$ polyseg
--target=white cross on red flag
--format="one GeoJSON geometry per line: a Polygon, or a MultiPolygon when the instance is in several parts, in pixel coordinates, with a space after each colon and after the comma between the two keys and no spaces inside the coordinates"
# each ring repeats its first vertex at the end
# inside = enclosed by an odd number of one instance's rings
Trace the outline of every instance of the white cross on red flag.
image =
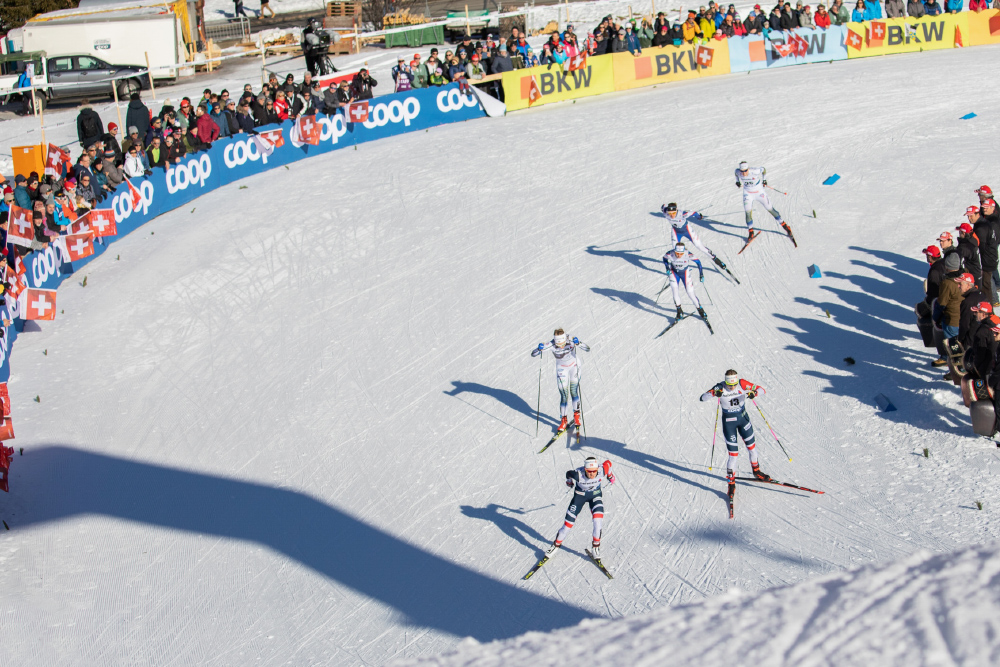
{"type": "Polygon", "coordinates": [[[1,416],[5,418],[10,416],[10,402],[7,383],[0,383],[0,409],[2,409],[2,414],[1,416]]]}
{"type": "Polygon", "coordinates": [[[44,289],[30,288],[24,291],[25,306],[23,311],[25,320],[54,320],[56,307],[56,291],[44,289]]]}
{"type": "Polygon", "coordinates": [[[104,237],[116,236],[117,232],[114,211],[111,209],[92,209],[87,216],[89,219],[89,226],[95,237],[101,238],[104,237]]]}
{"type": "Polygon", "coordinates": [[[91,233],[92,230],[90,224],[90,213],[89,211],[78,218],[67,227],[67,235],[71,235],[85,233],[91,233]]]}
{"type": "Polygon", "coordinates": [[[318,146],[320,142],[321,127],[316,121],[314,116],[309,115],[300,117],[296,122],[301,143],[318,146]]]}
{"type": "Polygon", "coordinates": [[[276,148],[282,147],[284,144],[283,133],[281,129],[280,129],[263,132],[255,136],[270,144],[271,148],[266,152],[269,154],[276,148]]]}
{"type": "Polygon", "coordinates": [[[11,205],[9,217],[8,234],[8,242],[23,246],[30,246],[34,240],[33,215],[32,211],[15,205],[11,205]]]}
{"type": "Polygon", "coordinates": [[[568,63],[567,70],[570,72],[583,69],[586,67],[587,57],[585,53],[580,53],[566,61],[568,63]]]}
{"type": "Polygon", "coordinates": [[[93,241],[94,235],[90,232],[64,236],[63,239],[64,243],[71,262],[78,261],[94,254],[93,241]]]}
{"type": "Polygon", "coordinates": [[[10,265],[8,263],[8,273],[5,279],[8,283],[9,290],[7,295],[16,300],[19,296],[27,287],[26,271],[20,256],[15,258],[12,274],[10,265]]]}
{"type": "Polygon", "coordinates": [[[877,21],[872,21],[867,31],[868,41],[868,47],[878,47],[882,46],[886,35],[886,26],[885,22],[877,21]]]}
{"type": "Polygon", "coordinates": [[[850,29],[847,29],[846,45],[860,51],[862,48],[863,41],[861,36],[857,33],[850,29]]]}
{"type": "Polygon", "coordinates": [[[711,67],[714,56],[714,50],[704,46],[699,46],[696,53],[696,60],[699,66],[704,68],[711,67]]]}
{"type": "Polygon", "coordinates": [[[369,109],[369,105],[368,100],[351,104],[348,108],[348,121],[354,123],[362,123],[368,121],[369,109]]]}
{"type": "Polygon", "coordinates": [[[780,57],[787,57],[794,52],[794,46],[790,43],[783,44],[774,44],[773,46],[774,50],[778,53],[780,57]]]}
{"type": "Polygon", "coordinates": [[[48,144],[46,162],[43,174],[52,176],[57,178],[61,178],[63,171],[63,166],[71,164],[70,154],[62,149],[58,145],[48,144]]]}
{"type": "Polygon", "coordinates": [[[534,76],[531,76],[528,92],[528,106],[530,107],[532,104],[541,99],[542,95],[536,80],[534,76]]]}

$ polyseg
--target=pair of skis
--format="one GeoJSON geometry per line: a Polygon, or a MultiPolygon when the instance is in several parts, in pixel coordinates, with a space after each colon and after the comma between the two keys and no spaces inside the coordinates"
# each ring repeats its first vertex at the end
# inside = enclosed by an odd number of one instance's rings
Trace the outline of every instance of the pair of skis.
{"type": "MultiPolygon", "coordinates": [[[[797,249],[797,242],[790,227],[786,223],[781,224],[785,230],[787,235],[797,249]]],[[[737,255],[741,254],[749,245],[761,235],[761,233],[757,232],[747,240],[742,248],[738,251],[737,255]]]]}
{"type": "MultiPolygon", "coordinates": [[[[558,549],[558,546],[548,550],[542,559],[527,572],[523,579],[528,580],[543,566],[547,563],[558,549]]],[[[603,563],[599,557],[595,557],[593,553],[590,549],[586,549],[585,552],[591,561],[610,579],[614,578],[603,563]]]]}
{"type": "MultiPolygon", "coordinates": [[[[680,316],[679,316],[654,338],[658,338],[664,335],[683,319],[696,316],[694,313],[683,313],[680,316]]],[[[714,331],[707,317],[697,316],[700,319],[705,322],[711,334],[714,335],[714,331]]]]}
{"type": "Polygon", "coordinates": [[[580,434],[579,427],[576,427],[574,423],[570,422],[567,427],[556,431],[556,432],[552,437],[538,453],[540,454],[544,452],[572,428],[577,429],[577,437],[579,438],[580,434]]]}
{"type": "MultiPolygon", "coordinates": [[[[786,487],[817,494],[824,494],[825,492],[793,484],[772,479],[766,480],[759,479],[755,477],[735,477],[737,481],[755,482],[759,483],[770,484],[786,487]]],[[[728,493],[729,509],[729,518],[734,519],[734,501],[735,483],[730,488],[728,493]]]]}

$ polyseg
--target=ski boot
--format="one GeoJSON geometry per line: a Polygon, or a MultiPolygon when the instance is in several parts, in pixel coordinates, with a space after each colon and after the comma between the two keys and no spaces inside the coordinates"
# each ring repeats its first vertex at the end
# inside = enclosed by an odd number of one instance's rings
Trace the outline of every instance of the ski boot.
{"type": "Polygon", "coordinates": [[[780,224],[781,226],[790,237],[792,233],[792,232],[789,225],[785,222],[781,222],[780,224]]]}
{"type": "Polygon", "coordinates": [[[555,540],[545,552],[545,557],[551,557],[557,549],[558,550],[561,546],[561,542],[555,540]]]}
{"type": "Polygon", "coordinates": [[[703,320],[707,320],[707,315],[703,308],[699,306],[697,309],[697,311],[699,315],[703,320]]]}
{"type": "Polygon", "coordinates": [[[755,237],[759,235],[759,232],[758,232],[752,228],[749,229],[748,238],[745,244],[749,244],[755,237]]]}
{"type": "Polygon", "coordinates": [[[574,424],[578,429],[581,425],[581,415],[580,411],[576,410],[578,411],[574,411],[573,417],[574,423],[574,424]]]}
{"type": "Polygon", "coordinates": [[[680,305],[676,306],[676,312],[675,319],[679,319],[682,318],[685,314],[680,305]]]}
{"type": "Polygon", "coordinates": [[[727,495],[731,503],[734,498],[735,490],[736,487],[735,482],[735,470],[728,470],[727,473],[727,478],[728,488],[727,495]]]}
{"type": "Polygon", "coordinates": [[[559,425],[557,431],[562,431],[566,429],[568,425],[568,418],[565,416],[563,416],[559,425]]]}
{"type": "Polygon", "coordinates": [[[593,540],[592,545],[591,552],[595,560],[599,560],[601,558],[600,549],[600,540],[593,540]]]}
{"type": "Polygon", "coordinates": [[[947,365],[947,360],[941,357],[938,358],[931,362],[932,367],[940,367],[946,365],[947,365]]]}
{"type": "Polygon", "coordinates": [[[714,263],[720,268],[724,270],[726,270],[726,265],[722,260],[715,256],[712,257],[714,263]]]}
{"type": "Polygon", "coordinates": [[[772,481],[771,480],[770,476],[764,473],[760,469],[759,464],[752,464],[752,470],[754,475],[757,479],[766,482],[772,481]]]}

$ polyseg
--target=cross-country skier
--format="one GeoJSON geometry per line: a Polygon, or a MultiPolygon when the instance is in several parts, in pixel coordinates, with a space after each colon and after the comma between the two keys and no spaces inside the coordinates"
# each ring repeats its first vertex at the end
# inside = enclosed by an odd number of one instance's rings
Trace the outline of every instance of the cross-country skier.
{"type": "Polygon", "coordinates": [[[726,465],[730,499],[735,491],[735,464],[738,453],[737,433],[741,436],[748,451],[754,476],[763,481],[770,481],[770,477],[760,470],[757,454],[755,450],[755,436],[752,424],[745,409],[745,401],[754,399],[758,393],[763,393],[763,388],[739,377],[735,370],[726,370],[724,382],[718,383],[700,397],[700,401],[707,401],[714,397],[718,398],[723,416],[723,430],[729,456],[726,465]]]}
{"type": "Polygon", "coordinates": [[[605,478],[610,486],[617,480],[611,470],[612,464],[607,459],[600,465],[595,457],[588,456],[583,466],[566,472],[566,485],[575,491],[566,513],[563,526],[561,526],[552,545],[546,552],[547,557],[561,546],[567,533],[573,526],[580,512],[589,504],[593,519],[592,552],[594,560],[601,559],[599,551],[604,513],[602,493],[602,482],[605,478]]]}
{"type": "Polygon", "coordinates": [[[724,270],[726,269],[725,263],[717,257],[713,251],[703,244],[699,237],[690,224],[690,220],[701,220],[703,216],[699,212],[683,210],[679,211],[676,203],[671,203],[661,206],[661,210],[671,225],[671,244],[674,245],[687,239],[697,248],[711,257],[714,263],[724,270]]]}
{"type": "Polygon", "coordinates": [[[557,431],[564,431],[567,427],[568,418],[567,411],[569,401],[572,397],[574,423],[577,428],[581,426],[579,389],[580,373],[576,350],[581,349],[590,352],[589,346],[581,342],[575,336],[570,340],[562,328],[554,330],[554,338],[547,343],[539,343],[538,347],[530,353],[533,358],[542,354],[546,350],[551,349],[556,360],[556,374],[557,384],[560,394],[560,407],[561,421],[557,431]]]}
{"type": "Polygon", "coordinates": [[[754,201],[759,201],[765,208],[784,229],[791,238],[792,232],[788,224],[783,221],[780,213],[773,207],[765,190],[767,183],[765,179],[767,169],[763,167],[750,167],[746,161],[741,161],[735,171],[736,186],[743,189],[743,202],[748,230],[747,245],[760,233],[753,228],[752,209],[754,201]]]}
{"type": "Polygon", "coordinates": [[[671,290],[674,303],[677,310],[676,317],[685,316],[680,303],[680,291],[678,285],[682,283],[690,299],[697,309],[699,315],[707,321],[707,315],[702,307],[695,293],[695,284],[693,272],[697,266],[700,281],[704,283],[704,272],[701,261],[688,252],[684,243],[679,240],[672,250],[663,255],[663,259],[670,282],[671,290]]]}

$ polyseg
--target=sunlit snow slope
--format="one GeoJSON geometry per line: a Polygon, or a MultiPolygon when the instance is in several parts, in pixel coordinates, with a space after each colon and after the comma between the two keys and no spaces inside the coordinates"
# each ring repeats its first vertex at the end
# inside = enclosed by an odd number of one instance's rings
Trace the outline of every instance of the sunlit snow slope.
{"type": "Polygon", "coordinates": [[[382,141],[303,162],[229,186],[147,225],[60,288],[58,320],[17,340],[10,386],[18,435],[9,496],[0,499],[0,513],[11,529],[0,534],[0,647],[9,664],[377,664],[447,651],[468,635],[483,642],[704,600],[735,588],[752,592],[926,551],[939,552],[996,538],[997,449],[972,435],[957,390],[942,380],[916,336],[911,307],[921,296],[922,248],[956,223],[981,183],[998,184],[992,139],[1000,114],[1000,89],[982,83],[1000,50],[986,47],[736,75],[584,100],[382,141]],[[785,460],[754,410],[763,467],[774,476],[827,491],[824,497],[757,485],[739,488],[734,521],[725,510],[721,442],[709,471],[714,406],[696,399],[730,367],[769,390],[759,402],[795,461],[785,460]],[[705,210],[702,239],[729,262],[741,287],[707,270],[714,337],[693,318],[655,341],[672,308],[667,294],[655,305],[666,235],[661,203],[705,210]],[[605,560],[617,577],[609,582],[583,555],[590,517],[582,517],[562,553],[529,582],[519,580],[551,540],[569,502],[562,474],[590,453],[613,460],[620,482],[606,495],[605,560]],[[534,435],[539,364],[528,352],[560,325],[594,348],[582,357],[587,442],[537,454],[558,416],[552,358],[542,362],[542,429],[534,435]],[[792,194],[773,198],[797,232],[798,250],[758,211],[763,237],[737,258],[745,227],[732,169],[740,159],[767,166],[769,183],[792,194]],[[872,398],[882,391],[899,410],[880,414],[872,398]],[[806,277],[815,262],[825,277],[806,277]]]}

